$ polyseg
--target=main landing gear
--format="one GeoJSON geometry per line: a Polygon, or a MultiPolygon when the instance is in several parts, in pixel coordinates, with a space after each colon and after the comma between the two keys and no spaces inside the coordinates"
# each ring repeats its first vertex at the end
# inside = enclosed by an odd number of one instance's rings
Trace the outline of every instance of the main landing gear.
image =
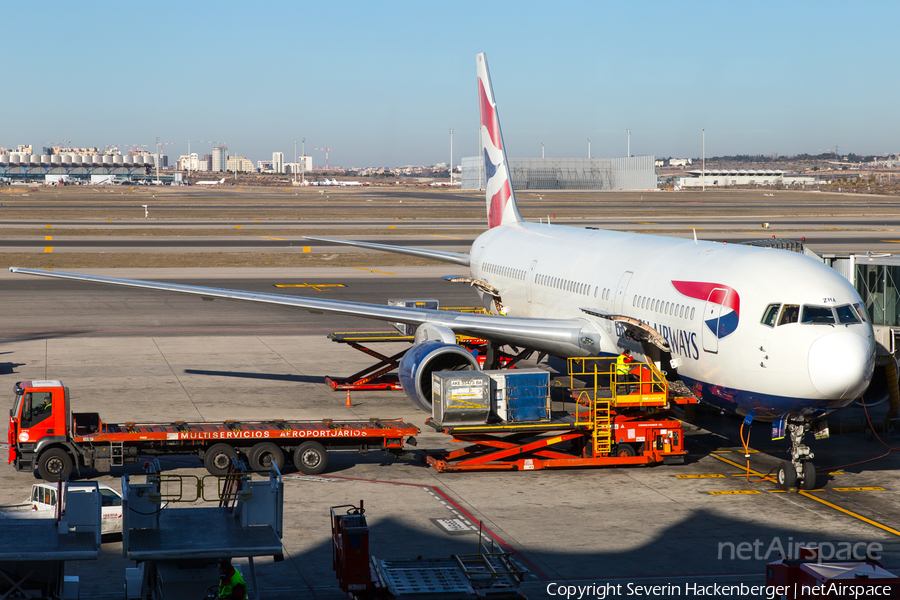
{"type": "Polygon", "coordinates": [[[789,420],[786,425],[786,429],[791,441],[791,461],[782,461],[776,476],[778,485],[781,489],[795,491],[799,489],[804,490],[811,490],[816,488],[817,477],[816,470],[812,461],[814,455],[808,446],[803,443],[803,438],[810,429],[810,424],[804,420],[789,420]]]}

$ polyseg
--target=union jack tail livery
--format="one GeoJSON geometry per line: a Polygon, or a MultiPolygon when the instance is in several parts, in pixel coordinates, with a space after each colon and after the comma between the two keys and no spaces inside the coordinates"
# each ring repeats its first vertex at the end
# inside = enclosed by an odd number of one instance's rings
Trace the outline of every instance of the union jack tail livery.
{"type": "Polygon", "coordinates": [[[517,207],[511,183],[505,147],[503,142],[498,113],[494,97],[485,53],[476,56],[480,117],[480,130],[481,146],[484,164],[487,212],[489,229],[499,225],[523,222],[517,207]]]}

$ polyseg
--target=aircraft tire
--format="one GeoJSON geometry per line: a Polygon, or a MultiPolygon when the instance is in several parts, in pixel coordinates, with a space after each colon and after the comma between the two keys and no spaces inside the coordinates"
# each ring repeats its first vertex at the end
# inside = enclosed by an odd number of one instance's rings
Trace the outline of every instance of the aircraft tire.
{"type": "Polygon", "coordinates": [[[38,470],[39,474],[45,481],[54,482],[67,478],[71,474],[73,466],[73,461],[69,454],[61,448],[52,448],[42,453],[38,461],[38,470]]]}
{"type": "Polygon", "coordinates": [[[802,468],[803,472],[803,480],[801,484],[801,489],[806,490],[816,489],[817,475],[814,464],[810,461],[805,461],[802,468]]]}
{"type": "Polygon", "coordinates": [[[270,442],[262,442],[253,446],[248,455],[249,464],[251,469],[255,471],[270,471],[273,464],[277,466],[280,473],[284,465],[285,458],[284,453],[278,446],[270,442]]]}
{"type": "Polygon", "coordinates": [[[207,450],[203,461],[205,467],[210,474],[215,476],[219,476],[227,474],[232,458],[237,456],[236,450],[230,445],[223,443],[216,443],[207,450]]]}
{"type": "Polygon", "coordinates": [[[790,461],[782,461],[776,475],[778,487],[783,490],[797,490],[797,478],[796,471],[793,465],[790,461]]]}
{"type": "Polygon", "coordinates": [[[301,472],[308,475],[314,475],[322,473],[327,466],[328,460],[328,455],[327,451],[323,445],[314,441],[307,441],[300,445],[295,451],[293,455],[293,461],[296,468],[301,472]]]}

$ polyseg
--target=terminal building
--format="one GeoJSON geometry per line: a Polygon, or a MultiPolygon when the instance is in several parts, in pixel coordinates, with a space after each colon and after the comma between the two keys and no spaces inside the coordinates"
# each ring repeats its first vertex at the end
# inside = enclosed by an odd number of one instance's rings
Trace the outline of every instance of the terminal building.
{"type": "Polygon", "coordinates": [[[789,174],[779,170],[720,170],[706,169],[704,179],[702,170],[698,169],[687,172],[685,176],[676,178],[676,184],[682,188],[739,186],[748,185],[813,185],[822,182],[809,175],[789,174]]]}
{"type": "MultiPolygon", "coordinates": [[[[105,176],[141,179],[149,174],[150,170],[156,167],[157,155],[137,152],[123,155],[116,149],[101,151],[96,148],[45,148],[42,154],[33,153],[30,146],[21,146],[15,151],[0,150],[0,176],[4,180],[30,182],[43,182],[48,179],[61,180],[78,179],[88,181],[97,176],[105,176]]],[[[163,156],[159,160],[161,168],[167,165],[167,157],[163,156]]]]}
{"type": "MultiPolygon", "coordinates": [[[[637,156],[633,157],[579,159],[571,158],[509,158],[509,167],[513,189],[518,190],[654,190],[658,188],[653,156],[637,156]]],[[[484,189],[483,163],[480,156],[462,158],[461,189],[484,189]]]]}

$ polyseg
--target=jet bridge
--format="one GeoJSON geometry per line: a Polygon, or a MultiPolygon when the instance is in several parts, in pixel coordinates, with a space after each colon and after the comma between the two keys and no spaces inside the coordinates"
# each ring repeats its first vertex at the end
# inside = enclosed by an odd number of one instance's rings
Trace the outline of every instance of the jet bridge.
{"type": "Polygon", "coordinates": [[[20,519],[12,518],[0,520],[0,535],[4,541],[0,553],[0,599],[25,597],[79,598],[78,577],[65,576],[66,562],[73,560],[94,560],[98,558],[101,542],[101,496],[97,482],[83,482],[69,490],[68,484],[60,483],[65,489],[56,519],[20,519]]]}
{"type": "Polygon", "coordinates": [[[218,583],[217,559],[248,557],[250,575],[245,577],[251,597],[259,598],[254,563],[254,557],[271,556],[277,561],[284,559],[281,541],[283,522],[283,483],[280,472],[273,470],[265,480],[252,479],[251,474],[236,470],[224,476],[198,476],[149,473],[144,483],[132,483],[127,475],[123,479],[123,555],[139,564],[136,568],[126,570],[126,597],[159,600],[171,598],[203,597],[209,587],[218,583]],[[192,503],[191,507],[173,508],[174,503],[192,503]]]}

